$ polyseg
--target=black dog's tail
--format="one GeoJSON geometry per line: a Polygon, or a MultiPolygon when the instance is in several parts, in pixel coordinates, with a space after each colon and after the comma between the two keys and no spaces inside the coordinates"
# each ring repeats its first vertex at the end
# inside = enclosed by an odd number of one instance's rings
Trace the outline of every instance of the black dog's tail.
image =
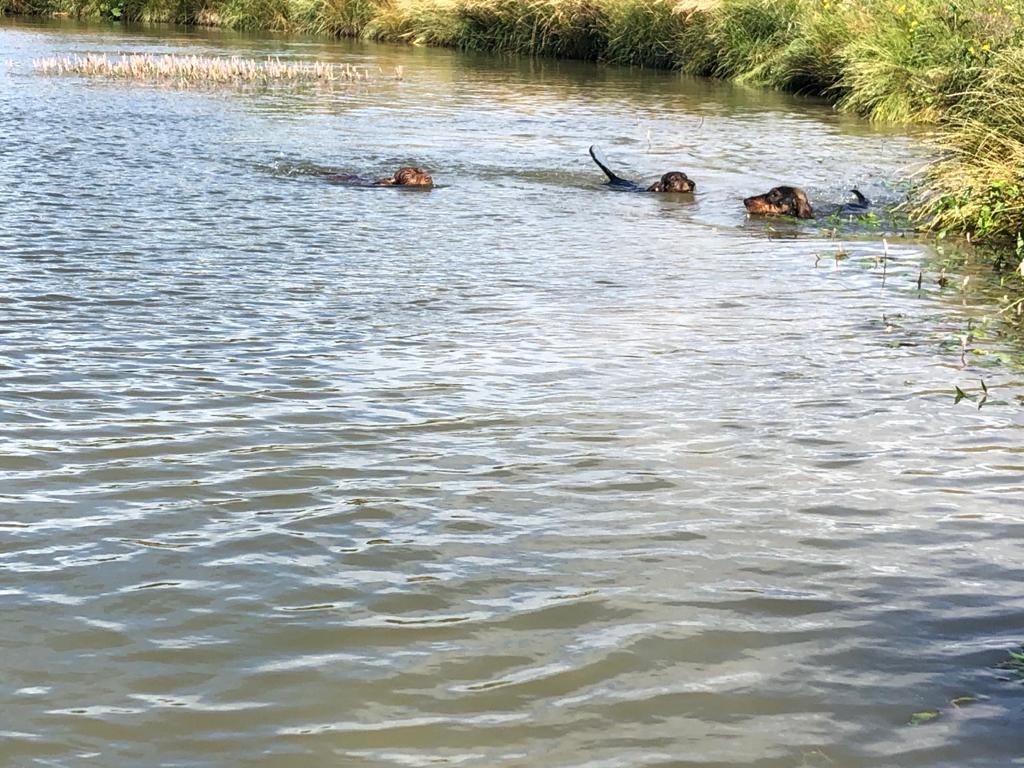
{"type": "Polygon", "coordinates": [[[866,208],[870,207],[871,201],[857,189],[851,189],[850,192],[855,196],[856,200],[856,206],[866,208]]]}
{"type": "Polygon", "coordinates": [[[594,161],[608,177],[610,183],[615,184],[630,185],[628,181],[619,177],[605,165],[599,157],[599,152],[603,158],[603,154],[597,146],[592,145],[589,149],[589,153],[594,161]]]}

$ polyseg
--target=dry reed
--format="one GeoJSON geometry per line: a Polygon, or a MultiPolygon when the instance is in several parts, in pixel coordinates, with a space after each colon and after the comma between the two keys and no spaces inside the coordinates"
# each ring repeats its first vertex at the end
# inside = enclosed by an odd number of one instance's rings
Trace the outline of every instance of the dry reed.
{"type": "MultiPolygon", "coordinates": [[[[88,54],[44,59],[33,61],[33,70],[46,75],[76,75],[150,82],[172,82],[183,85],[217,84],[236,85],[247,84],[256,85],[314,83],[330,85],[372,81],[378,77],[368,69],[343,64],[285,61],[273,57],[263,60],[217,57],[170,55],[129,54],[118,56],[110,56],[103,54],[88,54]]],[[[402,71],[397,67],[390,79],[401,79],[402,71]]]]}

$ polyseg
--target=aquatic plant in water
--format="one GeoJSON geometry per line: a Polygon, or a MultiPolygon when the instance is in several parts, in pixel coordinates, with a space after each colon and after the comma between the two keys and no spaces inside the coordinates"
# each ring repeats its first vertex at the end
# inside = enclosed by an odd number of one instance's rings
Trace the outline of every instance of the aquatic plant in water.
{"type": "MultiPolygon", "coordinates": [[[[36,72],[49,75],[75,75],[149,82],[172,82],[179,85],[221,84],[232,85],[246,84],[265,85],[276,83],[313,83],[329,85],[371,81],[379,78],[384,74],[346,64],[288,61],[273,57],[262,60],[227,57],[172,55],[128,54],[117,56],[101,54],[89,54],[49,58],[33,61],[33,67],[36,72]]],[[[397,68],[387,79],[401,79],[401,68],[397,68]]]]}
{"type": "Polygon", "coordinates": [[[1009,670],[1020,680],[1024,681],[1024,647],[1019,651],[1009,651],[1009,658],[1000,665],[1001,668],[1009,670]]]}

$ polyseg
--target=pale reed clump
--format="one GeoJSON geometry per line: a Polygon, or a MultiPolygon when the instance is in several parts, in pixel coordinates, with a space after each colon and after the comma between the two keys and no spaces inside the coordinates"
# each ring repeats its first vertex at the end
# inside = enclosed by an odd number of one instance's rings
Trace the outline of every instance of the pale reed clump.
{"type": "MultiPolygon", "coordinates": [[[[248,84],[261,85],[299,83],[342,84],[371,81],[378,78],[369,69],[356,67],[349,64],[285,61],[275,57],[259,60],[236,57],[218,57],[169,54],[165,55],[133,54],[114,56],[103,54],[87,54],[35,60],[32,67],[39,73],[51,75],[76,75],[140,81],[171,82],[181,85],[219,84],[234,85],[248,84]]],[[[387,79],[401,79],[402,73],[397,70],[387,79]]]]}

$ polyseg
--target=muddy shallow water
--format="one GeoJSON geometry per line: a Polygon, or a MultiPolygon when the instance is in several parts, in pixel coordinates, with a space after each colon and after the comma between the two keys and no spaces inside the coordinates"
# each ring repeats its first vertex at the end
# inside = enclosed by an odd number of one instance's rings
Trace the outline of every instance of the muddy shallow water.
{"type": "Polygon", "coordinates": [[[358,44],[4,21],[0,33],[0,603],[5,695],[0,761],[11,766],[822,766],[1024,766],[1024,688],[993,669],[1024,637],[1024,386],[997,346],[962,353],[971,320],[989,311],[935,285],[930,248],[900,236],[830,236],[823,225],[746,220],[739,199],[781,181],[801,183],[816,201],[842,201],[852,185],[883,201],[899,198],[893,182],[922,158],[918,140],[838,116],[819,103],[661,73],[358,44]],[[122,51],[269,54],[403,70],[404,78],[341,89],[174,89],[31,74],[32,59],[72,53],[122,51]],[[692,200],[612,192],[586,154],[597,142],[619,174],[649,183],[670,166],[686,170],[700,185],[692,200]],[[333,186],[316,175],[324,169],[376,178],[407,162],[427,167],[439,185],[429,192],[333,186]],[[956,385],[976,399],[953,403],[956,385]]]}

